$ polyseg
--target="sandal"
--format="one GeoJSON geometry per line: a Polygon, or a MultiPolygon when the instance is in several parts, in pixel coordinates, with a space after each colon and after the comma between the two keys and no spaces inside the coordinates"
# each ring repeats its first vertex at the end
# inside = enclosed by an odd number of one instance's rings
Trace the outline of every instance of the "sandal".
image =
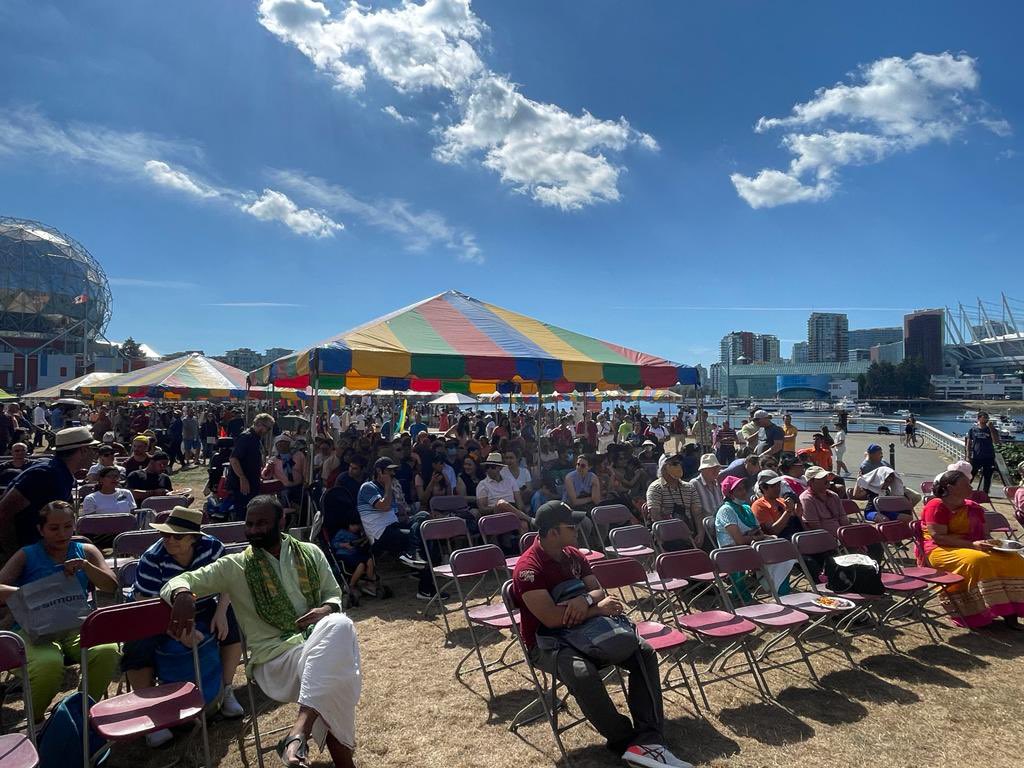
{"type": "Polygon", "coordinates": [[[305,736],[301,734],[297,734],[280,739],[276,750],[281,760],[281,764],[286,768],[308,768],[307,757],[308,759],[308,747],[305,736]],[[294,742],[299,742],[299,746],[296,751],[294,760],[289,760],[285,755],[289,747],[294,742]]]}

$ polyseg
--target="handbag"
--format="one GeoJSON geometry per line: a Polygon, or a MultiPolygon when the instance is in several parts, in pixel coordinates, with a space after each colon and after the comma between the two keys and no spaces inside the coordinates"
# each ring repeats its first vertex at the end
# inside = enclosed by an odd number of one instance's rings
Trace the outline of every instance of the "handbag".
{"type": "Polygon", "coordinates": [[[881,595],[885,592],[882,582],[878,564],[868,556],[859,554],[852,554],[826,558],[824,564],[824,571],[827,577],[827,588],[836,593],[852,593],[874,595],[881,595]]]}
{"type": "Polygon", "coordinates": [[[32,643],[79,628],[92,609],[78,579],[74,577],[68,577],[61,571],[22,586],[6,602],[12,614],[32,643]]]}
{"type": "MultiPolygon", "coordinates": [[[[593,616],[576,626],[568,628],[541,628],[537,634],[537,644],[542,651],[555,652],[568,646],[593,661],[599,666],[620,665],[639,650],[640,644],[635,625],[623,615],[613,616],[593,616]]],[[[581,595],[588,591],[581,579],[571,579],[557,585],[550,591],[554,602],[560,603],[581,595]]]]}

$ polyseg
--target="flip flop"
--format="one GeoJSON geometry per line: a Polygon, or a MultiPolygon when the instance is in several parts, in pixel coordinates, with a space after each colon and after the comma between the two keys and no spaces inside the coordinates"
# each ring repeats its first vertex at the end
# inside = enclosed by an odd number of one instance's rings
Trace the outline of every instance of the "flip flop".
{"type": "Polygon", "coordinates": [[[306,741],[306,737],[300,734],[296,734],[289,737],[282,738],[278,743],[276,750],[281,760],[281,764],[286,768],[308,768],[307,757],[308,759],[308,747],[306,741]],[[299,742],[299,746],[296,751],[294,760],[289,760],[284,756],[292,742],[299,742]]]}

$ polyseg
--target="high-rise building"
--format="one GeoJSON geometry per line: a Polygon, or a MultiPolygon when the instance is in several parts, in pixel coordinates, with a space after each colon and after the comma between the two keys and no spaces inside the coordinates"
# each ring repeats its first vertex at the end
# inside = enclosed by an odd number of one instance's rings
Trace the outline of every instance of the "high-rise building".
{"type": "Polygon", "coordinates": [[[849,330],[847,336],[847,349],[869,350],[873,346],[903,341],[903,330],[899,327],[881,327],[849,330]]]}
{"type": "Polygon", "coordinates": [[[777,336],[769,334],[764,334],[760,335],[756,335],[754,341],[754,362],[759,363],[777,363],[781,361],[779,340],[777,336]]]}
{"type": "Polygon", "coordinates": [[[869,362],[871,359],[871,349],[864,349],[850,348],[848,351],[848,361],[852,362],[868,360],[869,362]]]}
{"type": "Polygon", "coordinates": [[[809,346],[808,342],[795,342],[792,349],[791,360],[792,363],[797,364],[807,363],[809,360],[809,346]]]}
{"type": "Polygon", "coordinates": [[[904,354],[906,359],[921,358],[929,373],[937,376],[943,372],[944,309],[928,309],[913,312],[904,316],[904,354]]]}
{"type": "Polygon", "coordinates": [[[247,348],[237,348],[239,349],[226,350],[224,354],[215,358],[244,371],[251,371],[260,367],[263,363],[263,356],[254,350],[247,348]]]}
{"type": "Polygon", "coordinates": [[[809,362],[846,362],[848,357],[847,350],[848,320],[847,315],[836,313],[821,313],[815,312],[810,315],[807,325],[808,331],[808,347],[809,362]]]}
{"type": "Polygon", "coordinates": [[[904,360],[904,344],[902,340],[901,341],[873,346],[870,350],[870,361],[873,363],[890,363],[894,365],[898,364],[904,360]]]}
{"type": "Polygon", "coordinates": [[[720,346],[720,361],[735,363],[742,357],[749,363],[770,363],[779,362],[779,337],[769,334],[756,334],[746,331],[734,331],[721,338],[720,346]]]}

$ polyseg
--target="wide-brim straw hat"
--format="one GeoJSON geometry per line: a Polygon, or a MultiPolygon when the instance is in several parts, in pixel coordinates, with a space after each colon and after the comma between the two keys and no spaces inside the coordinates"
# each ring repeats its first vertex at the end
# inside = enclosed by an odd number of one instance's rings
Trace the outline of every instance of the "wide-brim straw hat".
{"type": "Polygon", "coordinates": [[[151,523],[149,527],[162,533],[181,534],[200,534],[203,516],[202,510],[177,506],[172,509],[170,516],[162,523],[151,523]]]}

